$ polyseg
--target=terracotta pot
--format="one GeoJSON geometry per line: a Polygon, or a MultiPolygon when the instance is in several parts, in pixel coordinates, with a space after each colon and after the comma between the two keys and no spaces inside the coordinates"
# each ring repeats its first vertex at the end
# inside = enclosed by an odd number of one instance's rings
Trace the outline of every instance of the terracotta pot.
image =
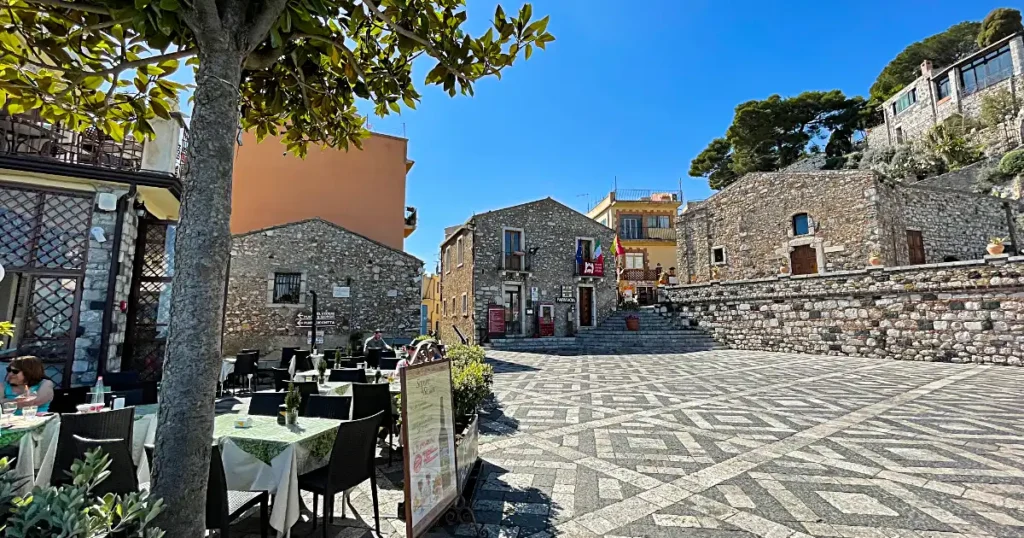
{"type": "Polygon", "coordinates": [[[986,247],[989,254],[994,256],[1003,254],[1005,249],[1005,245],[1001,244],[990,244],[986,247]]]}
{"type": "Polygon", "coordinates": [[[882,261],[880,257],[872,256],[874,257],[869,258],[869,261],[870,265],[875,266],[880,266],[882,265],[882,261]]]}
{"type": "Polygon", "coordinates": [[[627,330],[632,331],[639,331],[640,327],[640,322],[639,318],[626,318],[626,326],[627,330]]]}
{"type": "Polygon", "coordinates": [[[779,272],[780,275],[785,275],[789,274],[789,270],[788,266],[781,266],[779,272]]]}

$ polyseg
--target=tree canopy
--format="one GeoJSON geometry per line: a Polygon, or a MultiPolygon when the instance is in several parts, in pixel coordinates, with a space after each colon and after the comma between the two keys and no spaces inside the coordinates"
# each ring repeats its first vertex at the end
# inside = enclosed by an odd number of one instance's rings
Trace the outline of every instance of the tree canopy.
{"type": "Polygon", "coordinates": [[[885,66],[871,87],[869,105],[873,110],[922,75],[919,67],[926,60],[930,60],[938,67],[948,65],[965,56],[978,50],[977,38],[981,27],[980,23],[967,21],[954,25],[945,31],[909,45],[885,66]]]}
{"type": "Polygon", "coordinates": [[[806,92],[793,97],[771,96],[764,100],[755,100],[740,104],[736,109],[734,119],[724,138],[717,138],[691,162],[690,176],[707,177],[712,188],[719,189],[728,185],[744,174],[757,171],[775,171],[794,163],[810,152],[820,151],[823,142],[825,153],[830,156],[841,155],[851,150],[853,134],[862,128],[865,115],[865,103],[862,97],[847,98],[839,89],[826,92],[818,91],[806,92]]]}
{"type": "Polygon", "coordinates": [[[977,43],[979,47],[986,47],[1012,34],[1023,31],[1021,11],[1010,8],[997,8],[988,14],[982,22],[977,38],[977,43]]]}
{"type": "Polygon", "coordinates": [[[169,118],[180,85],[169,80],[183,59],[195,69],[195,92],[179,221],[175,238],[175,261],[169,335],[162,379],[152,490],[168,506],[157,521],[168,536],[203,536],[203,517],[196,517],[195,507],[205,499],[213,428],[213,405],[221,358],[221,329],[231,241],[230,227],[232,174],[239,125],[262,137],[278,133],[293,153],[304,155],[310,143],[345,148],[366,136],[365,121],[355,109],[358,98],[372,102],[380,116],[415,106],[420,97],[412,78],[412,64],[418,57],[435,61],[424,83],[442,86],[449,94],[472,93],[475,80],[494,75],[555,39],[547,31],[548,18],[534,20],[529,3],[510,16],[499,5],[490,28],[476,37],[465,31],[465,0],[7,0],[0,14],[0,101],[11,114],[36,109],[45,120],[81,130],[93,125],[118,140],[130,132],[137,138],[152,136],[154,117],[169,118]]]}

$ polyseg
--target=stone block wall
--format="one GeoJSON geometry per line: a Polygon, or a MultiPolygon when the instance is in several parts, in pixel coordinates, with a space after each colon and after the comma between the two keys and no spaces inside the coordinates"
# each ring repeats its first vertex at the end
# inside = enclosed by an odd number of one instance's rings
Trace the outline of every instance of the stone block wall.
{"type": "Polygon", "coordinates": [[[923,266],[857,270],[828,275],[786,277],[667,288],[669,315],[709,331],[717,340],[735,349],[859,356],[906,360],[970,362],[1021,365],[1024,360],[1024,257],[1002,258],[986,261],[970,261],[923,266]]]}
{"type": "Polygon", "coordinates": [[[267,300],[275,272],[301,273],[305,276],[306,290],[318,293],[318,311],[322,314],[333,313],[336,325],[324,327],[324,348],[347,348],[350,334],[361,333],[365,339],[375,329],[381,329],[387,337],[413,338],[419,331],[422,261],[320,219],[311,219],[239,235],[233,238],[224,331],[223,349],[226,354],[232,354],[243,348],[259,348],[265,356],[272,356],[285,346],[308,347],[307,334],[311,328],[296,326],[299,314],[309,315],[311,298],[305,304],[275,305],[267,300]],[[335,287],[348,289],[349,297],[333,297],[335,287]]]}
{"type": "Polygon", "coordinates": [[[754,278],[778,273],[781,263],[788,263],[790,246],[808,244],[821,251],[825,264],[819,264],[819,270],[838,270],[862,267],[866,262],[875,230],[869,224],[876,210],[874,202],[876,175],[868,171],[817,171],[809,173],[751,173],[704,202],[689,205],[677,220],[678,271],[683,282],[705,282],[712,279],[709,261],[713,247],[725,247],[726,264],[717,266],[721,280],[754,278]],[[793,215],[806,212],[813,221],[813,234],[795,237],[792,224],[793,215]]]}
{"type": "Polygon", "coordinates": [[[477,317],[475,305],[476,297],[474,291],[474,235],[472,229],[465,227],[447,238],[441,249],[442,255],[441,281],[442,285],[441,329],[440,334],[442,341],[450,343],[461,342],[453,326],[458,328],[462,335],[476,342],[475,321],[477,317]],[[463,264],[458,264],[458,243],[461,238],[463,253],[463,264]],[[467,296],[467,313],[463,314],[461,308],[462,294],[467,296]],[[450,249],[450,261],[444,254],[446,249],[450,249]]]}

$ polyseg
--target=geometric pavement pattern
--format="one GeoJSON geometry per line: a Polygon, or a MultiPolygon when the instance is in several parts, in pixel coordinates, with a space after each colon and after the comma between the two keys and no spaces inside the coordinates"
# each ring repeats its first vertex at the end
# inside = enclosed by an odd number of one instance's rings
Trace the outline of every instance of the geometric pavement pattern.
{"type": "MultiPolygon", "coordinates": [[[[494,403],[481,415],[481,472],[473,498],[474,511],[491,538],[607,537],[782,538],[815,537],[870,538],[974,538],[1024,537],[1024,370],[1008,367],[724,350],[681,354],[565,356],[489,351],[488,358],[495,368],[494,403]]],[[[387,466],[386,458],[377,465],[383,535],[404,537],[404,525],[392,511],[402,497],[400,461],[387,466]]],[[[331,538],[371,537],[372,514],[368,482],[351,493],[356,512],[336,518],[328,533],[331,538]]],[[[466,525],[439,529],[428,536],[473,536],[474,528],[466,525]]],[[[245,538],[258,537],[256,518],[251,516],[237,528],[245,538]]],[[[317,535],[306,513],[291,535],[317,535]]],[[[311,496],[303,494],[304,505],[311,506],[311,496]]],[[[341,515],[340,496],[334,512],[341,515]]]]}
{"type": "MultiPolygon", "coordinates": [[[[614,536],[927,538],[1024,537],[1024,372],[1018,368],[740,351],[713,351],[696,353],[573,357],[490,351],[495,370],[495,404],[482,419],[481,455],[484,464],[474,497],[474,510],[491,537],[614,536]]],[[[438,534],[472,535],[474,530],[464,525],[438,534]]]]}

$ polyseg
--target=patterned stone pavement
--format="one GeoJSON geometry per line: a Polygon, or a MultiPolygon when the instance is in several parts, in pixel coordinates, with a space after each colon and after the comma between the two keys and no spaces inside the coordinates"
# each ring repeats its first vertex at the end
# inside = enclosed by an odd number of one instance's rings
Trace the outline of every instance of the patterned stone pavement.
{"type": "MultiPolygon", "coordinates": [[[[494,352],[496,405],[483,420],[482,472],[473,507],[492,537],[609,536],[922,538],[1024,537],[1024,370],[1016,368],[733,351],[679,354],[572,357],[494,352]]],[[[436,534],[471,535],[473,530],[466,525],[436,534]]]]}

